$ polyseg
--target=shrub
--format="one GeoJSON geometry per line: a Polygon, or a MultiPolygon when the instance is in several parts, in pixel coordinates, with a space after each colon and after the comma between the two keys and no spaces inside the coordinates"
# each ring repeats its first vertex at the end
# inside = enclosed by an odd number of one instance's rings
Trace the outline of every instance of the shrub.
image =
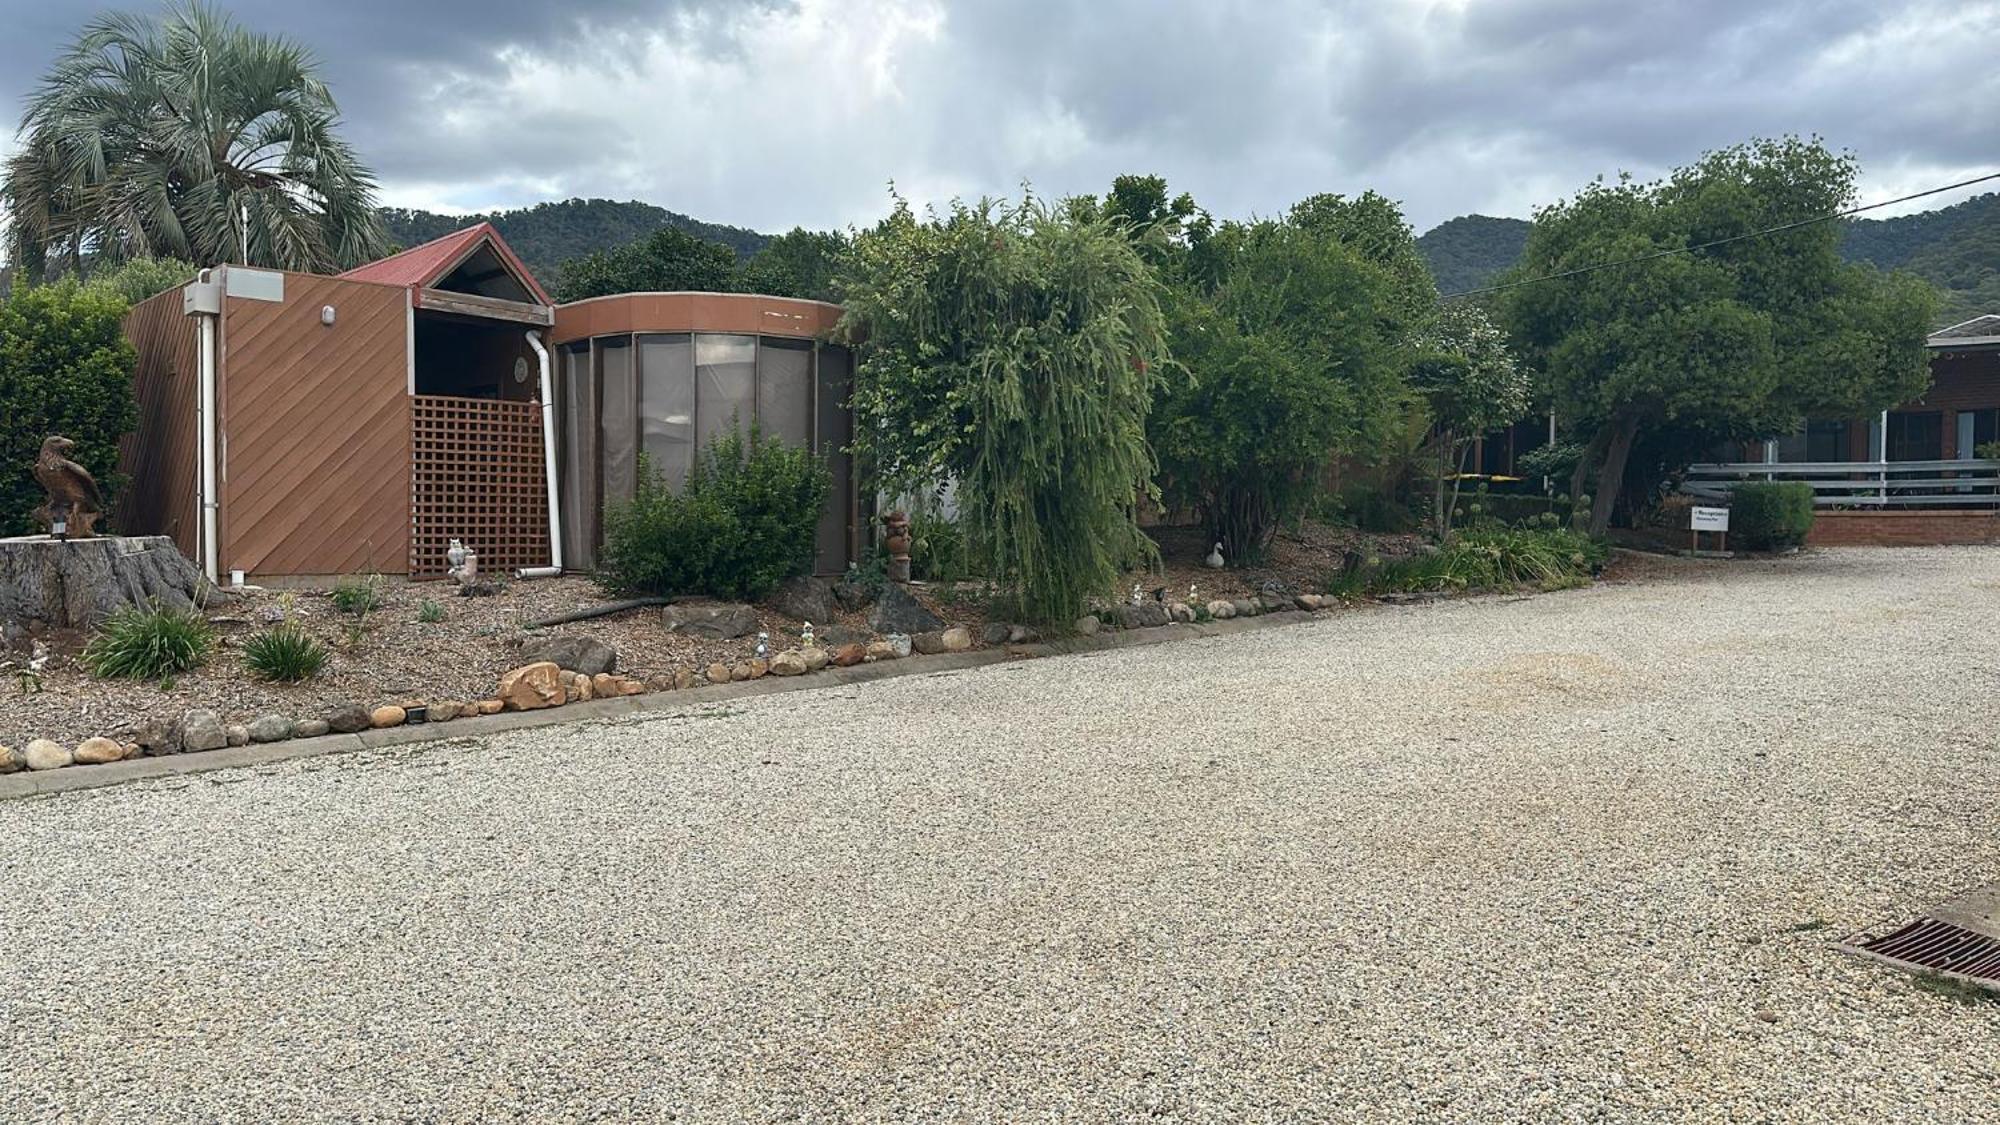
{"type": "Polygon", "coordinates": [[[1737,486],[1730,495],[1730,531],[1740,546],[1750,550],[1779,550],[1802,545],[1814,522],[1814,491],[1808,483],[1795,482],[1746,482],[1737,486]]]}
{"type": "Polygon", "coordinates": [[[612,592],[668,596],[691,593],[756,600],[770,593],[784,579],[810,571],[818,522],[831,485],[826,466],[806,450],[764,436],[754,423],[747,433],[732,427],[705,449],[679,495],[674,494],[642,458],[633,500],[606,511],[604,547],[599,558],[598,581],[612,592]]]}
{"type": "Polygon", "coordinates": [[[927,582],[956,582],[971,576],[963,530],[957,520],[913,511],[911,515],[911,556],[913,577],[927,582]]]}
{"type": "Polygon", "coordinates": [[[112,614],[84,649],[81,660],[94,675],[107,678],[162,680],[202,664],[214,646],[213,628],[197,610],[175,610],[155,604],[147,609],[127,608],[112,614]]]}
{"type": "Polygon", "coordinates": [[[44,500],[44,493],[28,471],[47,435],[62,434],[77,442],[70,456],[93,474],[107,502],[114,500],[124,480],[117,470],[117,442],[136,422],[136,407],[131,384],[136,357],[120,326],[126,303],[109,289],[66,282],[34,286],[17,283],[11,295],[0,303],[0,467],[0,536],[40,532],[32,514],[44,500]]]}
{"type": "Polygon", "coordinates": [[[1442,549],[1340,574],[1329,584],[1330,592],[1345,596],[1386,593],[1457,592],[1525,586],[1553,589],[1582,584],[1602,566],[1609,552],[1603,543],[1573,531],[1544,526],[1538,529],[1468,531],[1442,549]]]}
{"type": "Polygon", "coordinates": [[[252,637],[244,644],[243,657],[245,667],[256,678],[273,682],[296,683],[311,679],[323,669],[329,656],[326,648],[295,623],[287,621],[252,637]]]}
{"type": "Polygon", "coordinates": [[[420,604],[417,618],[418,622],[426,624],[437,624],[446,621],[446,613],[443,606],[435,600],[425,598],[420,604]]]}
{"type": "Polygon", "coordinates": [[[342,578],[335,586],[331,594],[332,603],[341,612],[356,616],[363,616],[380,606],[382,601],[381,582],[378,576],[371,576],[342,578]]]}

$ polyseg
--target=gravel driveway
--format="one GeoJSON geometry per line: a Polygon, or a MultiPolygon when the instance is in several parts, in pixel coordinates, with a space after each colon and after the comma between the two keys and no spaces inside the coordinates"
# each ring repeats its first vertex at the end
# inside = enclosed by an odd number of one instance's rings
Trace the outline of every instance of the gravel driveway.
{"type": "Polygon", "coordinates": [[[1238,636],[748,700],[725,707],[1,804],[0,1116],[9,1121],[1133,1120],[2000,1121],[2000,1003],[1957,1001],[1832,946],[2000,875],[2000,756],[1994,733],[2000,550],[1823,551],[1783,561],[1673,568],[1654,581],[1541,596],[1361,610],[1238,636]]]}

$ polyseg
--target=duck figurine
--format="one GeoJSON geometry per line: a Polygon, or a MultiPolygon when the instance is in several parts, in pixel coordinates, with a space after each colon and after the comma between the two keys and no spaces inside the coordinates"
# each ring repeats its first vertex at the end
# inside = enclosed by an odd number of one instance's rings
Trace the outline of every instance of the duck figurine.
{"type": "Polygon", "coordinates": [[[1222,543],[1218,541],[1214,545],[1211,551],[1205,560],[1205,565],[1211,569],[1222,569],[1225,565],[1225,560],[1222,551],[1222,543]]]}

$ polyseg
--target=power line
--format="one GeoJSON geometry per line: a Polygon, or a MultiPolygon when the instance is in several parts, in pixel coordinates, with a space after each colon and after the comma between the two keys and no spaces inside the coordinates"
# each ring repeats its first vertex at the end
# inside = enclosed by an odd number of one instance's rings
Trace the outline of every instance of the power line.
{"type": "Polygon", "coordinates": [[[1902,203],[2000,178],[2000,171],[1971,179],[1833,213],[1809,218],[1691,246],[1664,250],[1632,258],[1581,267],[1557,273],[1491,286],[1441,295],[1441,301],[1508,290],[1531,284],[1561,279],[1603,270],[1641,263],[1675,255],[1691,253],[1731,243],[1770,235],[1851,216],[1863,212],[1902,203]]]}

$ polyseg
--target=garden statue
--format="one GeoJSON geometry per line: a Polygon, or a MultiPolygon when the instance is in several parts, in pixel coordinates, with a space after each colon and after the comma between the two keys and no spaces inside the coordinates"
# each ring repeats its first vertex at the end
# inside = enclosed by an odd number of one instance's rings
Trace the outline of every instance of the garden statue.
{"type": "Polygon", "coordinates": [[[894,510],[881,517],[885,530],[884,549],[889,554],[888,576],[890,580],[899,583],[908,583],[911,577],[911,565],[910,550],[912,542],[910,531],[910,522],[907,514],[900,510],[894,510]]]}
{"type": "Polygon", "coordinates": [[[447,550],[448,576],[461,587],[471,587],[476,583],[478,570],[476,551],[466,547],[459,539],[452,539],[447,550]]]}
{"type": "Polygon", "coordinates": [[[1223,569],[1225,561],[1222,551],[1222,543],[1218,541],[1214,545],[1210,553],[1204,561],[1206,566],[1211,569],[1223,569]]]}
{"type": "Polygon", "coordinates": [[[101,496],[95,480],[84,467],[66,457],[75,444],[66,437],[51,434],[44,442],[33,469],[34,478],[46,489],[49,498],[38,514],[57,539],[93,537],[95,520],[103,513],[101,496]]]}

